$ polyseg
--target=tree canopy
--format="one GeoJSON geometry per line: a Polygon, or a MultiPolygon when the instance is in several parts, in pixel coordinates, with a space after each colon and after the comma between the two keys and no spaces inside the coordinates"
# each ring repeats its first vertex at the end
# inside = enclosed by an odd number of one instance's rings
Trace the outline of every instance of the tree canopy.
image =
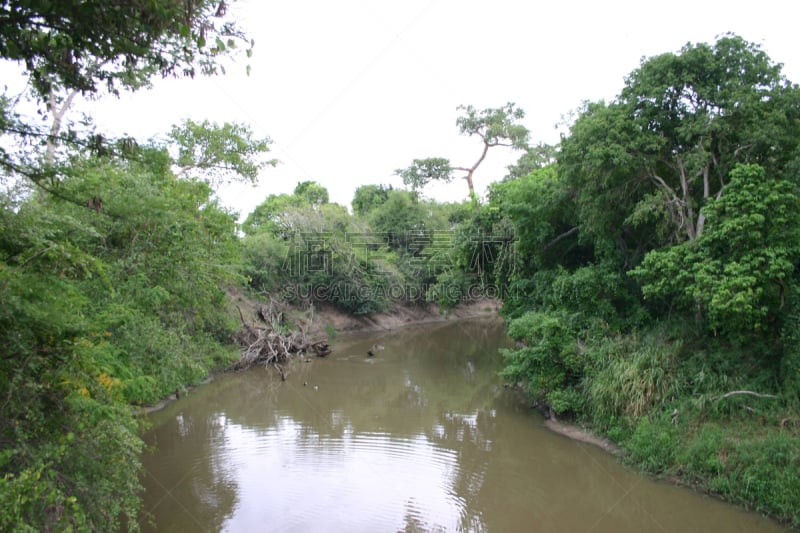
{"type": "Polygon", "coordinates": [[[97,0],[63,0],[55,2],[44,0],[9,0],[0,7],[0,57],[22,63],[38,93],[45,97],[54,88],[72,89],[85,93],[95,93],[104,86],[111,92],[147,85],[152,75],[193,77],[196,73],[213,74],[220,70],[219,57],[246,40],[233,21],[226,20],[227,4],[224,0],[171,0],[156,2],[141,0],[124,0],[111,3],[97,0]]]}
{"type": "Polygon", "coordinates": [[[478,159],[469,167],[452,166],[449,159],[437,157],[422,159],[414,159],[412,165],[404,169],[395,170],[395,174],[401,177],[406,185],[416,189],[422,188],[431,181],[439,181],[450,182],[456,178],[454,171],[462,173],[460,177],[466,180],[470,198],[474,200],[477,198],[474,188],[473,176],[477,169],[485,159],[490,148],[501,146],[509,147],[515,150],[526,150],[529,136],[529,130],[517,122],[524,118],[524,112],[513,103],[508,103],[502,107],[479,110],[470,105],[457,107],[463,113],[456,121],[460,134],[472,137],[477,136],[483,143],[482,151],[478,159]]]}

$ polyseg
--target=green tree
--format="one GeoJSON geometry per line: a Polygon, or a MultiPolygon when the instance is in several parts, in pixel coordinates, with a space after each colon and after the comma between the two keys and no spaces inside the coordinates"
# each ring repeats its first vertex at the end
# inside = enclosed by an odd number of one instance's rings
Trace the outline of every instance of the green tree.
{"type": "Polygon", "coordinates": [[[610,233],[620,233],[612,229],[647,223],[672,243],[696,239],[703,231],[706,219],[702,209],[709,200],[723,195],[728,176],[737,162],[759,163],[771,174],[779,176],[797,146],[800,92],[781,75],[780,65],[774,64],[759,47],[736,36],[725,36],[713,44],[686,45],[678,54],[670,53],[644,59],[640,67],[629,75],[618,99],[610,104],[589,104],[573,126],[569,137],[564,140],[559,161],[581,191],[585,209],[593,211],[592,225],[610,233]]]}
{"type": "Polygon", "coordinates": [[[354,214],[358,216],[364,216],[376,208],[384,204],[388,199],[389,193],[393,188],[390,186],[369,184],[358,187],[355,191],[353,199],[351,203],[354,214]]]}
{"type": "Polygon", "coordinates": [[[240,178],[250,179],[267,142],[253,140],[247,128],[188,123],[174,130],[181,162],[171,158],[166,146],[140,145],[131,139],[108,140],[100,133],[64,121],[71,102],[80,93],[91,96],[146,85],[154,74],[192,76],[197,72],[214,73],[241,33],[224,18],[225,2],[74,2],[11,2],[0,7],[0,57],[23,63],[37,99],[44,102],[52,121],[48,128],[17,113],[11,100],[0,96],[0,166],[4,176],[27,177],[39,190],[13,194],[6,188],[0,194],[0,393],[0,529],[6,531],[115,531],[123,520],[135,530],[139,507],[138,459],[143,445],[129,403],[148,403],[206,376],[210,368],[226,364],[236,352],[229,345],[233,322],[226,310],[226,289],[236,281],[237,252],[234,217],[215,202],[210,185],[196,176],[179,178],[172,171],[177,165],[208,169],[221,165],[240,178]]]}
{"type": "Polygon", "coordinates": [[[210,74],[220,71],[219,59],[244,40],[244,35],[231,20],[226,18],[227,2],[214,0],[169,0],[156,3],[142,0],[125,0],[112,4],[97,0],[88,1],[68,0],[60,2],[11,0],[4,3],[0,10],[0,57],[23,63],[35,89],[41,97],[49,95],[52,89],[73,89],[83,93],[96,93],[103,85],[113,92],[123,88],[134,88],[146,85],[153,75],[193,77],[197,73],[210,74]]]}
{"type": "Polygon", "coordinates": [[[786,181],[766,178],[764,169],[757,165],[742,165],[735,168],[728,179],[724,195],[708,202],[704,210],[706,229],[695,241],[651,251],[632,274],[643,281],[642,291],[647,299],[665,299],[683,305],[685,309],[701,311],[710,328],[732,338],[739,343],[752,341],[765,334],[779,335],[790,299],[795,297],[796,266],[800,260],[800,200],[793,185],[786,181]]]}
{"type": "MultiPolygon", "coordinates": [[[[8,136],[7,145],[14,149],[0,150],[0,166],[6,173],[26,177],[33,183],[52,194],[68,155],[88,149],[100,155],[128,155],[135,142],[131,139],[109,139],[91,126],[91,116],[79,122],[67,122],[66,116],[76,96],[97,97],[106,91],[115,94],[124,89],[134,90],[147,85],[154,76],[187,76],[224,72],[223,59],[234,53],[238,43],[245,43],[244,35],[227,15],[227,2],[214,0],[153,2],[127,0],[113,5],[99,1],[19,1],[5,2],[0,9],[0,58],[20,63],[30,81],[31,93],[27,96],[44,104],[38,115],[51,121],[49,125],[15,114],[13,102],[5,97],[1,102],[3,119],[0,123],[0,135],[8,136]]],[[[247,46],[247,56],[252,52],[252,40],[247,46]]]]}
{"type": "Polygon", "coordinates": [[[235,281],[236,246],[234,217],[214,204],[210,187],[202,182],[178,179],[170,170],[171,160],[165,147],[142,147],[136,160],[120,160],[103,157],[78,159],[58,187],[66,198],[91,198],[91,208],[53,195],[38,195],[16,202],[3,195],[0,248],[0,292],[4,301],[0,340],[0,389],[7,400],[0,408],[0,438],[3,505],[0,520],[4,531],[27,526],[39,530],[65,529],[114,531],[123,515],[133,525],[138,515],[138,456],[142,445],[129,403],[150,403],[186,384],[203,379],[211,367],[224,364],[236,353],[224,345],[232,333],[232,320],[226,312],[226,288],[235,281]]]}
{"type": "Polygon", "coordinates": [[[317,206],[323,205],[329,203],[329,194],[327,189],[323,186],[313,181],[306,181],[298,183],[295,188],[293,194],[301,199],[302,203],[317,206]]]}
{"type": "Polygon", "coordinates": [[[168,136],[177,147],[176,162],[182,175],[187,175],[191,172],[196,172],[212,184],[217,184],[232,178],[253,182],[257,180],[259,171],[264,167],[277,165],[278,161],[274,159],[265,161],[257,160],[261,155],[269,151],[270,138],[256,139],[250,127],[244,124],[230,123],[218,124],[205,120],[198,122],[188,119],[172,128],[168,136]]]}
{"type": "Polygon", "coordinates": [[[518,150],[526,149],[529,136],[528,129],[517,122],[524,117],[524,111],[518,108],[512,103],[508,103],[503,107],[478,110],[471,106],[459,106],[457,110],[465,112],[456,121],[460,134],[479,137],[484,147],[478,159],[470,167],[460,167],[452,166],[448,158],[437,158],[415,159],[410,167],[396,170],[395,174],[401,177],[404,183],[415,190],[423,187],[433,180],[438,181],[450,182],[457,177],[453,171],[464,173],[460,176],[467,182],[470,200],[477,201],[473,179],[474,173],[485,159],[490,148],[503,146],[518,150]]]}
{"type": "Polygon", "coordinates": [[[524,154],[518,160],[515,164],[508,166],[509,173],[504,179],[506,180],[518,178],[525,176],[536,170],[549,166],[557,162],[558,150],[556,146],[546,144],[541,142],[534,146],[527,147],[524,154]]]}
{"type": "Polygon", "coordinates": [[[390,248],[396,251],[413,254],[418,250],[421,240],[425,238],[426,232],[425,222],[426,214],[423,206],[420,202],[417,194],[409,191],[393,190],[388,192],[386,201],[377,208],[371,211],[369,219],[372,229],[382,237],[390,248]],[[416,247],[411,244],[416,243],[416,247]]]}
{"type": "Polygon", "coordinates": [[[264,230],[285,239],[289,238],[291,233],[298,231],[287,218],[287,214],[293,208],[308,206],[318,207],[328,203],[329,195],[327,189],[314,181],[299,182],[291,195],[286,194],[270,195],[250,213],[242,224],[242,229],[246,235],[251,235],[264,230]]]}

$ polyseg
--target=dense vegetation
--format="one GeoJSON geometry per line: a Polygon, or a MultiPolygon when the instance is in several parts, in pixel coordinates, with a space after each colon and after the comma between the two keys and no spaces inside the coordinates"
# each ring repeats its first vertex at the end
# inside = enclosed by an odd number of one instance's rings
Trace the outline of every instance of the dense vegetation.
{"type": "Polygon", "coordinates": [[[532,398],[607,433],[627,448],[631,460],[650,472],[681,477],[762,512],[800,524],[800,381],[799,320],[800,202],[800,91],[759,48],[735,36],[725,36],[713,44],[686,45],[681,51],[646,59],[629,76],[615,101],[586,103],[558,148],[555,162],[493,186],[486,211],[508,219],[514,229],[514,262],[493,275],[510,289],[503,308],[510,321],[509,332],[525,347],[506,352],[506,379],[525,384],[532,398]]]}
{"type": "Polygon", "coordinates": [[[225,18],[225,2],[128,2],[111,11],[104,2],[7,2],[1,10],[0,57],[22,63],[31,81],[29,100],[0,96],[0,302],[0,531],[135,529],[139,510],[139,424],[130,406],[150,404],[237,358],[233,337],[239,316],[229,301],[230,290],[250,291],[300,305],[325,304],[356,314],[380,312],[397,305],[452,307],[462,300],[487,294],[502,298],[511,334],[523,347],[505,352],[507,380],[524,385],[533,399],[603,431],[626,447],[629,459],[652,473],[678,476],[774,516],[800,524],[800,303],[797,296],[800,231],[800,91],[759,48],[733,35],[642,61],[613,102],[586,103],[559,146],[529,146],[523,111],[510,104],[494,109],[461,108],[460,133],[481,138],[484,147],[471,166],[454,166],[445,158],[419,159],[397,173],[412,190],[370,184],[356,189],[351,210],[330,202],[327,189],[313,181],[299,183],[292,194],[269,195],[238,228],[234,216],[215,201],[214,185],[229,179],[253,180],[265,165],[269,139],[255,139],[247,126],[187,121],[174,127],[166,144],[109,138],[66,117],[73,98],[142,87],[155,75],[214,73],[243,36],[225,18]],[[483,204],[475,193],[471,175],[496,145],[526,150],[483,204]],[[418,190],[432,180],[452,181],[458,174],[468,182],[469,201],[444,205],[424,198],[418,190]],[[38,106],[39,115],[23,113],[24,105],[38,106]]]}
{"type": "Polygon", "coordinates": [[[125,522],[135,529],[139,511],[140,428],[130,404],[149,404],[188,384],[205,378],[210,368],[225,364],[237,356],[230,337],[237,325],[226,310],[226,288],[240,281],[236,268],[239,255],[235,217],[216,203],[210,183],[221,178],[252,179],[264,163],[256,157],[267,150],[267,140],[255,140],[247,127],[190,122],[175,127],[164,145],[104,137],[84,121],[67,121],[70,104],[75,98],[141,87],[154,75],[194,75],[195,69],[209,74],[239,37],[235,27],[224,22],[223,4],[214,1],[162,2],[118,2],[112,10],[106,2],[5,2],[0,10],[0,56],[20,62],[31,81],[27,94],[0,96],[0,302],[0,531],[113,531],[125,522]]]}

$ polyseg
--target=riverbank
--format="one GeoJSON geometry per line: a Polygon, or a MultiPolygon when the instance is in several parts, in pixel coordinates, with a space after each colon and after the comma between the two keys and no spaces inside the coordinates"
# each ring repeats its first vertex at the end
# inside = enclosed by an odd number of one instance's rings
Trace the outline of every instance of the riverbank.
{"type": "Polygon", "coordinates": [[[544,425],[547,429],[576,441],[587,443],[596,446],[613,455],[620,455],[622,451],[618,445],[609,439],[595,434],[588,430],[571,423],[565,423],[552,418],[549,418],[544,421],[544,425]]]}
{"type": "Polygon", "coordinates": [[[412,325],[485,316],[497,316],[500,308],[500,301],[488,298],[480,298],[459,303],[453,310],[445,311],[434,303],[423,306],[410,307],[401,305],[394,306],[386,312],[367,315],[352,315],[339,310],[329,305],[324,305],[317,308],[319,333],[333,332],[337,335],[357,332],[380,331],[389,331],[412,325]]]}

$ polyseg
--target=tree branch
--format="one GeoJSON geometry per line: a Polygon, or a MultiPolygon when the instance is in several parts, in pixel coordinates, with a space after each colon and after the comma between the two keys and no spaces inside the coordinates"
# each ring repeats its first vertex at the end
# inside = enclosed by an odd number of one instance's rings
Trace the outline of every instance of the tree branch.
{"type": "Polygon", "coordinates": [[[576,226],[559,235],[552,240],[542,248],[542,252],[545,252],[553,246],[559,242],[578,232],[579,230],[579,226],[576,226]]]}
{"type": "Polygon", "coordinates": [[[712,401],[718,401],[730,397],[738,395],[746,395],[753,396],[758,398],[777,399],[780,397],[774,395],[768,394],[757,393],[752,391],[742,390],[732,391],[712,399],[712,401]]]}

